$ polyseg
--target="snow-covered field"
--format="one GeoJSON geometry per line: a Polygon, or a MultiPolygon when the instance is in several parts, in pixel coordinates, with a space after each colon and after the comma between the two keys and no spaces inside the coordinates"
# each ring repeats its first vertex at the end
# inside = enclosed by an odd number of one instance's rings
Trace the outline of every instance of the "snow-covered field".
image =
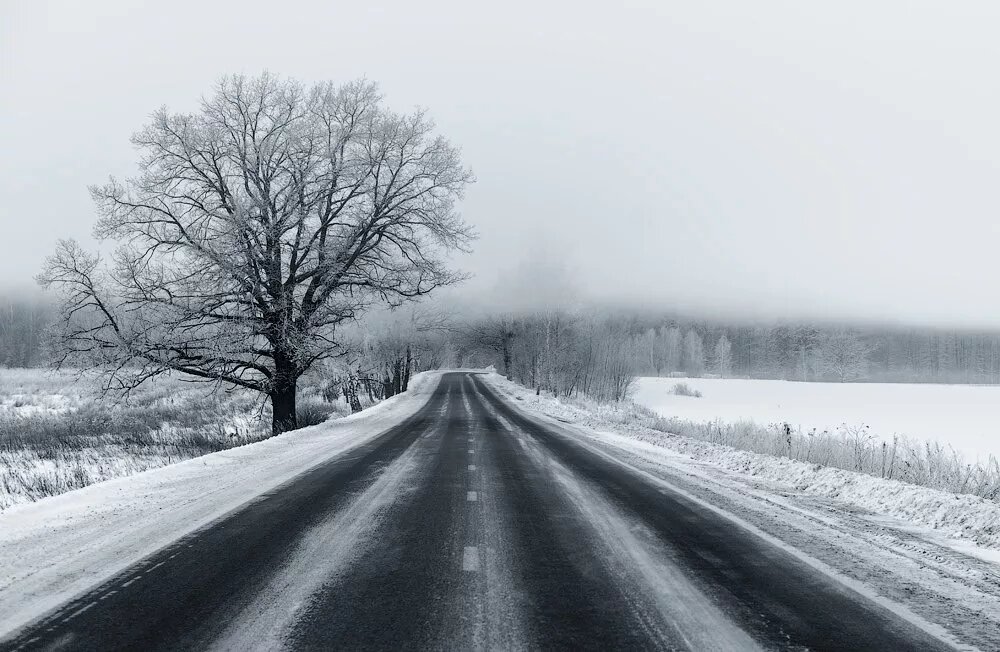
{"type": "Polygon", "coordinates": [[[633,400],[664,416],[700,422],[719,420],[730,422],[751,420],[759,424],[788,423],[800,432],[834,430],[843,426],[867,426],[873,435],[887,440],[899,435],[922,441],[938,442],[952,447],[972,460],[1000,456],[1000,386],[913,384],[795,382],[774,380],[682,378],[646,378],[639,378],[633,400]],[[674,395],[671,389],[678,383],[685,383],[702,394],[702,398],[674,395]]]}

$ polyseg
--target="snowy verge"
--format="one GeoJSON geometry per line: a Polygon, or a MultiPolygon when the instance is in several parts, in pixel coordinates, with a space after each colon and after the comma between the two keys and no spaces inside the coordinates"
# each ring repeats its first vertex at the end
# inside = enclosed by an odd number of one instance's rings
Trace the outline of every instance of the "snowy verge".
{"type": "Polygon", "coordinates": [[[582,426],[605,442],[646,458],[682,456],[689,459],[710,464],[728,471],[773,482],[788,489],[831,499],[913,525],[932,529],[949,538],[966,540],[987,548],[1000,549],[1000,504],[970,495],[961,495],[854,472],[745,451],[644,427],[627,406],[605,405],[574,399],[568,401],[537,395],[497,374],[485,376],[492,385],[521,406],[561,423],[582,426]]]}
{"type": "Polygon", "coordinates": [[[408,391],[351,416],[291,432],[259,442],[211,454],[126,477],[118,478],[0,512],[0,634],[13,630],[86,589],[105,580],[154,551],[203,526],[315,466],[368,441],[408,418],[424,406],[437,386],[441,372],[424,372],[413,377],[408,391]]]}

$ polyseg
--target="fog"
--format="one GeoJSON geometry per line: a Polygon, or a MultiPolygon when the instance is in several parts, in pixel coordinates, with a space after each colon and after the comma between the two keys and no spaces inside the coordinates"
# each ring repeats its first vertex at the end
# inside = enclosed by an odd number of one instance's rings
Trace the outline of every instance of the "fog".
{"type": "Polygon", "coordinates": [[[94,217],[86,186],[133,170],[135,155],[127,139],[159,105],[191,111],[221,73],[270,71],[307,81],[367,77],[381,83],[389,105],[401,111],[424,105],[478,176],[461,209],[480,234],[473,253],[455,261],[473,275],[458,294],[500,306],[548,305],[573,300],[776,318],[851,319],[1000,326],[996,253],[1000,244],[998,177],[1000,85],[995,69],[1000,56],[1000,5],[990,2],[786,2],[502,3],[485,10],[479,3],[203,2],[19,2],[0,4],[0,278],[8,285],[27,285],[60,236],[88,240],[94,217]]]}

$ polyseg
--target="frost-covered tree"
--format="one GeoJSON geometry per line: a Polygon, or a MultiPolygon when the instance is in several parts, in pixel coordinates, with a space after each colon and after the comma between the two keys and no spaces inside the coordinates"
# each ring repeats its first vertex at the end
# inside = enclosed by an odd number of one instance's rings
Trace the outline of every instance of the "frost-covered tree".
{"type": "Polygon", "coordinates": [[[468,335],[470,347],[485,349],[499,354],[502,367],[501,373],[508,378],[512,377],[514,364],[514,348],[517,331],[517,323],[513,316],[505,314],[497,316],[493,316],[480,322],[473,324],[468,335]]]}
{"type": "Polygon", "coordinates": [[[665,357],[663,353],[664,348],[662,344],[660,336],[655,329],[650,328],[641,336],[638,346],[642,367],[654,376],[661,376],[665,361],[665,357]]]}
{"type": "Polygon", "coordinates": [[[52,306],[41,297],[28,293],[13,293],[0,296],[0,367],[31,367],[43,364],[42,334],[51,320],[53,312],[52,306]]]}
{"type": "Polygon", "coordinates": [[[461,164],[458,150],[437,134],[423,111],[401,116],[384,108],[376,85],[363,81],[344,84],[322,83],[309,87],[266,74],[257,78],[225,77],[194,114],[175,114],[162,108],[132,140],[141,153],[138,176],[91,189],[99,216],[95,236],[120,243],[109,264],[70,241],[61,242],[40,276],[40,283],[60,289],[63,301],[58,338],[64,362],[102,367],[109,372],[107,388],[126,390],[157,374],[174,370],[196,379],[256,390],[271,399],[274,434],[295,427],[296,382],[315,363],[339,352],[334,329],[374,304],[399,304],[460,280],[444,261],[443,252],[467,246],[473,236],[454,208],[473,175],[461,164]]]}
{"type": "Polygon", "coordinates": [[[701,336],[693,330],[689,330],[684,337],[684,369],[689,375],[694,377],[699,376],[704,372],[705,364],[705,358],[703,342],[701,336]]]}
{"type": "Polygon", "coordinates": [[[732,346],[727,336],[723,333],[717,341],[714,348],[713,357],[715,372],[722,378],[728,377],[732,371],[732,346]]]}
{"type": "Polygon", "coordinates": [[[820,348],[819,357],[820,366],[824,373],[842,382],[858,380],[866,376],[868,368],[868,358],[872,348],[853,332],[844,330],[831,333],[825,337],[820,348]]]}
{"type": "MultiPolygon", "coordinates": [[[[376,311],[352,327],[341,330],[341,338],[348,345],[349,353],[345,355],[342,366],[347,370],[339,379],[348,396],[363,388],[373,402],[407,391],[412,375],[418,371],[439,368],[449,326],[447,317],[437,311],[413,307],[391,311],[376,311]]],[[[351,409],[360,409],[360,404],[353,404],[351,409]]]]}
{"type": "Polygon", "coordinates": [[[665,368],[669,371],[681,371],[682,364],[683,337],[681,331],[678,327],[674,326],[667,329],[662,329],[664,341],[664,352],[665,368]]]}

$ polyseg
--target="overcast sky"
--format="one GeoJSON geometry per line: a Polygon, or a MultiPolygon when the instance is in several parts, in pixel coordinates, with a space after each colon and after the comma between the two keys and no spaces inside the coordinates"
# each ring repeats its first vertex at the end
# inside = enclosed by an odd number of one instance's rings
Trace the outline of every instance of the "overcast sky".
{"type": "Polygon", "coordinates": [[[508,301],[615,297],[649,306],[749,313],[753,316],[886,319],[1000,326],[1000,73],[1000,2],[845,1],[547,2],[397,2],[282,1],[58,2],[2,0],[0,9],[0,277],[9,284],[28,284],[59,236],[87,240],[95,217],[85,187],[132,171],[136,156],[127,139],[159,105],[190,111],[221,73],[270,71],[307,81],[367,77],[380,83],[392,108],[426,107],[478,176],[462,209],[481,234],[474,254],[459,263],[476,275],[464,291],[508,301]]]}

